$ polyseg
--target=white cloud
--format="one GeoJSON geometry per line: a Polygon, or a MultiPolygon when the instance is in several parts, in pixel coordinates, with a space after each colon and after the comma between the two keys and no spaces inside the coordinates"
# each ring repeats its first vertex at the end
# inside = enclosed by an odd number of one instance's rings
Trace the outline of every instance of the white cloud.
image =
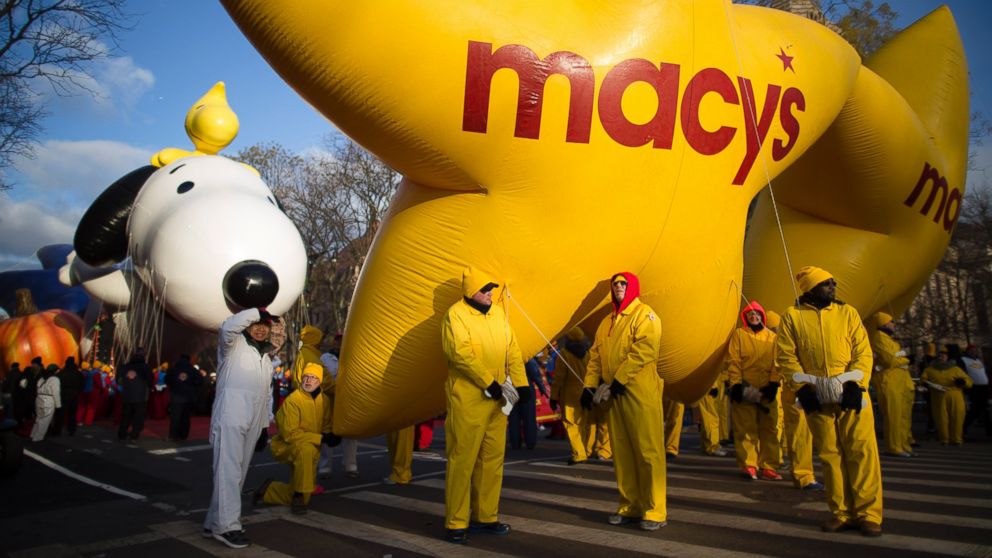
{"type": "Polygon", "coordinates": [[[64,90],[56,91],[47,80],[41,79],[36,80],[32,87],[38,91],[37,102],[43,104],[49,112],[56,114],[65,113],[90,114],[104,118],[113,117],[127,117],[133,110],[141,96],[151,89],[155,82],[154,74],[150,70],[137,66],[131,56],[110,57],[93,62],[88,65],[85,72],[69,72],[73,82],[63,82],[64,90]]]}
{"type": "Polygon", "coordinates": [[[56,200],[73,205],[88,204],[110,184],[125,174],[148,163],[153,152],[120,142],[100,140],[78,141],[51,140],[36,145],[33,159],[19,158],[13,163],[18,174],[15,192],[21,198],[25,192],[36,197],[43,195],[51,201],[56,200]]]}
{"type": "Polygon", "coordinates": [[[82,214],[82,209],[66,211],[55,211],[36,200],[18,202],[5,197],[0,197],[0,262],[8,263],[21,262],[43,246],[58,243],[71,243],[76,225],[82,214]]]}

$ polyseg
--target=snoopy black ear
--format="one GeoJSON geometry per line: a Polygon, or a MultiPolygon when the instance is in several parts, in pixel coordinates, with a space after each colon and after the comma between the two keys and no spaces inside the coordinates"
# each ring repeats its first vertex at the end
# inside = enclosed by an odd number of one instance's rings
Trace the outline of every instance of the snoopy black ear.
{"type": "Polygon", "coordinates": [[[93,266],[102,266],[121,261],[127,257],[128,245],[126,229],[135,199],[146,181],[159,168],[149,165],[131,172],[116,181],[100,194],[83,215],[76,229],[73,245],[77,255],[83,262],[93,266]]]}

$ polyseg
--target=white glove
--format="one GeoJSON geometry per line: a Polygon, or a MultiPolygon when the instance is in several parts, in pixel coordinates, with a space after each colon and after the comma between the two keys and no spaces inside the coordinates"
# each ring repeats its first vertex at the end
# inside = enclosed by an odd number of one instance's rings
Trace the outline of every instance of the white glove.
{"type": "Polygon", "coordinates": [[[511,380],[509,375],[501,386],[502,391],[504,399],[509,403],[513,405],[517,403],[519,399],[519,395],[516,389],[513,385],[511,380]]]}
{"type": "Polygon", "coordinates": [[[759,389],[754,386],[750,385],[746,385],[743,390],[743,396],[742,398],[744,402],[753,403],[757,403],[761,402],[761,393],[759,389]]]}
{"type": "Polygon", "coordinates": [[[27,387],[27,379],[21,379],[18,384],[21,389],[26,389],[27,387]]]}
{"type": "Polygon", "coordinates": [[[609,400],[611,393],[609,384],[604,383],[598,386],[594,394],[593,399],[593,404],[598,405],[609,400]]]}
{"type": "Polygon", "coordinates": [[[859,370],[851,370],[838,375],[828,377],[822,376],[818,376],[802,373],[795,373],[792,378],[796,383],[803,384],[812,384],[815,390],[817,397],[821,404],[836,404],[841,402],[843,391],[843,384],[848,381],[859,381],[864,378],[864,373],[859,370]]]}

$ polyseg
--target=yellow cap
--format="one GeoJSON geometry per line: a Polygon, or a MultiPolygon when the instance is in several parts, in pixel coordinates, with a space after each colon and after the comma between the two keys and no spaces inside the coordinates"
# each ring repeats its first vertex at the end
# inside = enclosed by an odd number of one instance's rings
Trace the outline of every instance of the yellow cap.
{"type": "Polygon", "coordinates": [[[804,293],[808,292],[813,288],[824,281],[833,278],[833,275],[823,269],[813,266],[805,266],[798,271],[796,278],[801,292],[804,293]]]}

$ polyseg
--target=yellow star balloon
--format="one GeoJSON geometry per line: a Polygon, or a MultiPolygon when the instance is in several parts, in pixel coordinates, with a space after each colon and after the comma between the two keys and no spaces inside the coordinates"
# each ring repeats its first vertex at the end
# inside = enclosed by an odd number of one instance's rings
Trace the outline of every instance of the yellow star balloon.
{"type": "MultiPolygon", "coordinates": [[[[568,328],[605,312],[610,274],[628,270],[640,276],[643,299],[655,308],[664,326],[659,368],[669,394],[689,401],[708,389],[718,370],[741,300],[745,224],[748,206],[761,189],[828,141],[830,150],[857,150],[857,140],[843,130],[830,134],[854,102],[875,105],[872,134],[885,134],[892,118],[927,146],[927,127],[900,121],[914,118],[895,83],[882,73],[872,82],[853,48],[824,26],[785,12],[715,0],[648,0],[623,2],[433,1],[394,0],[387,2],[228,0],[223,4],[248,38],[288,83],[344,132],[405,176],[364,266],[346,326],[335,412],[336,433],[364,437],[398,428],[443,412],[446,363],[441,351],[440,322],[448,307],[461,298],[460,272],[469,264],[498,280],[499,294],[524,354],[534,354],[568,328]]],[[[944,33],[958,37],[952,21],[944,17],[944,33]]],[[[833,245],[829,238],[811,239],[821,250],[833,245]]]]}

